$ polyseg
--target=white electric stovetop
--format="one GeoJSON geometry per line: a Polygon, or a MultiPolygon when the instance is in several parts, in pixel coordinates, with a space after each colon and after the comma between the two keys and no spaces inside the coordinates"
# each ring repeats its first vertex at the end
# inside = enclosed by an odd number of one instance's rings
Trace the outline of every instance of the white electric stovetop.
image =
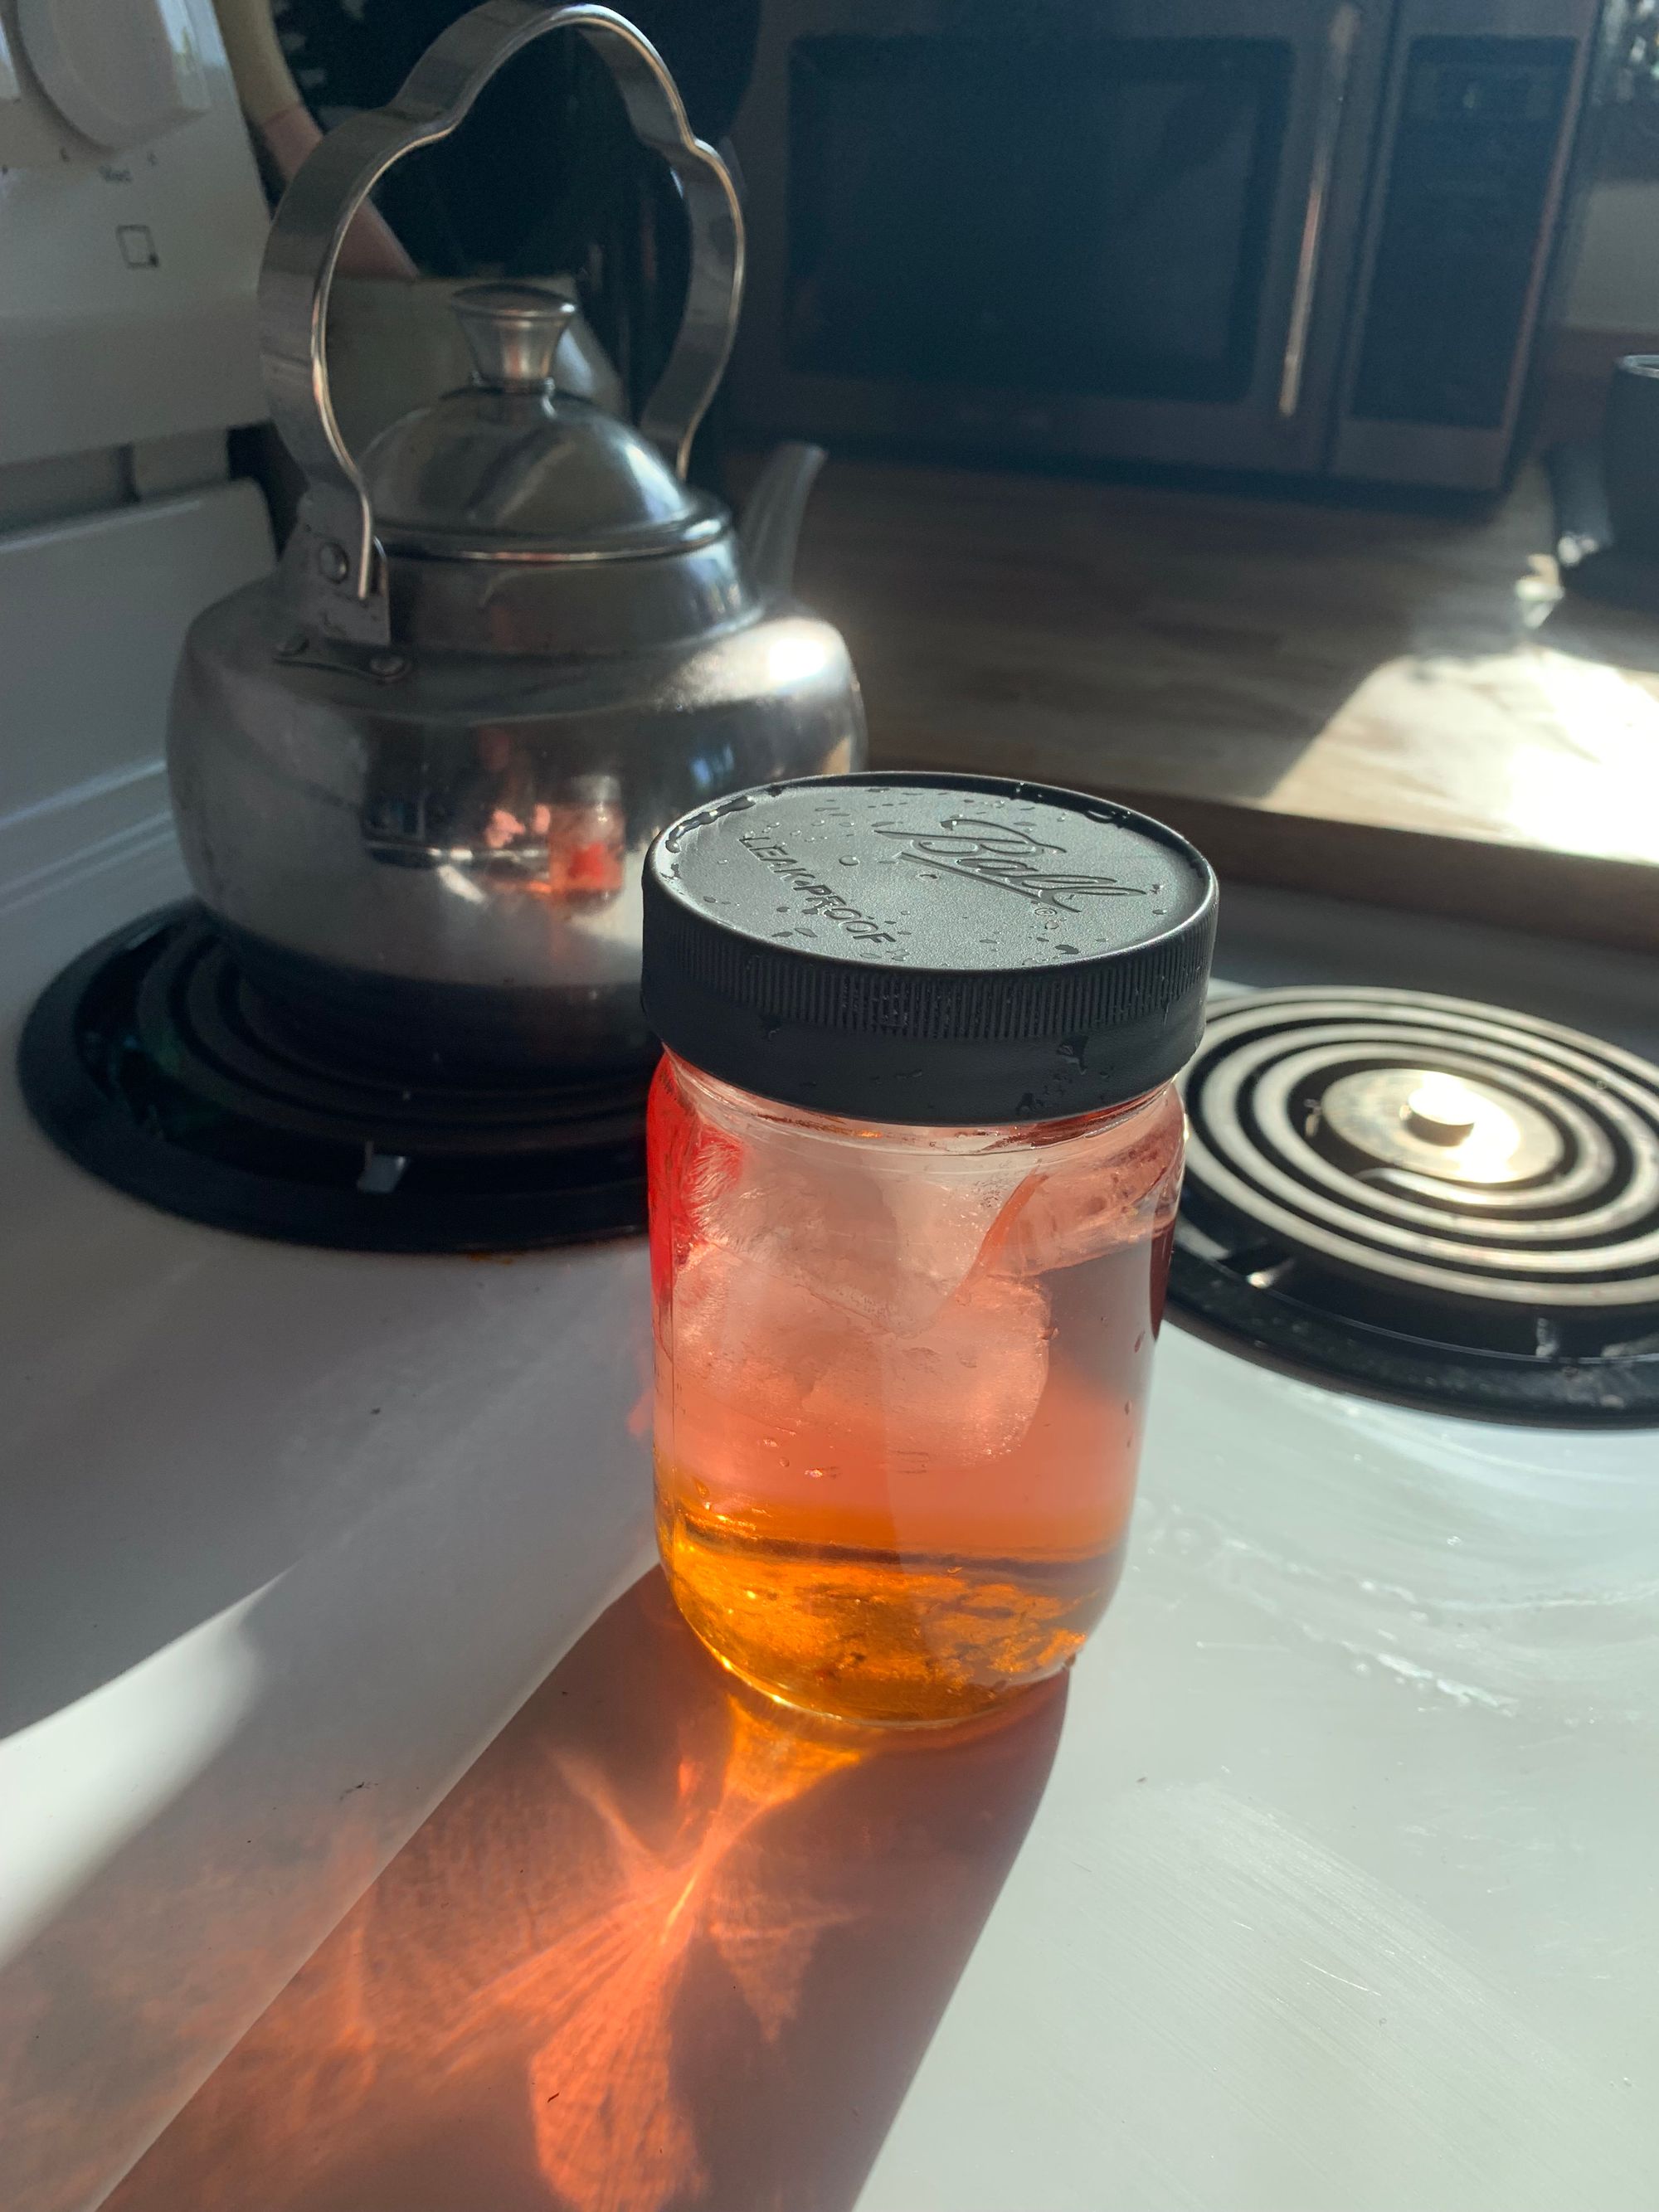
{"type": "MultiPolygon", "coordinates": [[[[561,1798],[496,1830],[476,1783],[453,1801],[442,1880],[420,1843],[126,2185],[122,2206],[594,2212],[1623,2212],[1658,2197],[1659,1431],[1589,1435],[1487,1425],[1357,1400],[1273,1372],[1167,1328],[1127,1575],[1108,1622],[1025,1749],[903,1758],[856,1781],[811,1758],[769,1808],[748,1739],[726,1758],[726,1812],[698,1814],[698,1767],[673,1726],[707,1740],[710,1691],[673,1715],[633,1666],[659,1628],[603,1625],[545,1698],[479,1775],[550,1728],[561,1798]],[[424,1953],[425,2025],[400,2041],[376,1992],[376,1929],[424,1953]],[[524,1883],[523,1967],[470,1981],[478,1913],[524,1883]],[[806,1799],[857,1788],[857,1822],[813,1827],[806,1799]],[[383,2124],[398,2081],[409,2124],[383,2124]]],[[[33,1131],[7,1072],[0,1095],[3,1502],[0,2119],[13,2212],[96,2204],[185,2103],[537,1683],[649,1562],[645,1255],[637,1243],[491,1264],[290,1250],[173,1220],[92,1182],[33,1131]]],[[[1399,981],[1531,1009],[1659,1057],[1652,963],[1267,894],[1227,896],[1220,969],[1237,981],[1399,981]]],[[[100,868],[62,872],[0,918],[9,1042],[31,994],[86,942],[180,889],[170,847],[156,840],[100,868]]]]}

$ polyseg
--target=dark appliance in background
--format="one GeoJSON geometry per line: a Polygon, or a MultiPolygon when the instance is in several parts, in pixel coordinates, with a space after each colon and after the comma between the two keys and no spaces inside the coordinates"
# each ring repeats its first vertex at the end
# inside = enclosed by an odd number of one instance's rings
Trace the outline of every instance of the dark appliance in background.
{"type": "Polygon", "coordinates": [[[970,0],[769,0],[750,88],[733,134],[747,183],[750,272],[732,391],[738,419],[753,429],[1008,457],[1152,461],[1480,490],[1502,483],[1523,404],[1527,373],[1601,48],[1599,0],[1052,0],[1012,10],[970,0]]]}

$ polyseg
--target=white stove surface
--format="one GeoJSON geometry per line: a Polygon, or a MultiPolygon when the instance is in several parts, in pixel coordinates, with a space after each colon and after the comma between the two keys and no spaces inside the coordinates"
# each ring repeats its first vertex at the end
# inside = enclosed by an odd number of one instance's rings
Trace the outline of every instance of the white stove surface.
{"type": "Polygon", "coordinates": [[[1077,1663],[1060,1746],[1041,1808],[860,2199],[860,2212],[1076,2212],[1197,2206],[1224,2212],[1502,2212],[1652,2204],[1658,2177],[1655,1717],[1659,1710],[1659,1447],[1652,1432],[1595,1438],[1490,1427],[1334,1395],[1166,1330],[1129,1570],[1105,1628],[1077,1663]]]}
{"type": "MultiPolygon", "coordinates": [[[[786,2192],[721,2202],[600,2171],[585,2196],[494,2192],[491,2205],[845,2212],[1401,2212],[1635,2208],[1659,2195],[1659,1435],[1504,1429],[1356,1400],[1256,1367],[1173,1328],[1164,1332],[1129,1571],[1106,1626],[1077,1665],[1042,1801],[891,2122],[849,2182],[803,2169],[786,2192]]],[[[635,1434],[647,1327],[638,1245],[492,1266],[293,1251],[175,1222],[88,1182],[31,1129],[8,1078],[0,1117],[4,1340],[14,1378],[4,1431],[6,1720],[0,1790],[23,1848],[8,1863],[0,2013],[11,2203],[22,2212],[92,2205],[158,2132],[532,1686],[647,1557],[647,1472],[635,1434]]],[[[1220,967],[1237,981],[1402,981],[1545,1012],[1659,1057],[1652,964],[1273,895],[1231,894],[1220,967]]],[[[176,887],[161,846],[0,917],[11,1013],[81,945],[176,887]]],[[[362,2176],[327,2204],[409,2212],[407,2175],[378,2192],[362,2176]]],[[[226,2199],[253,2211],[290,2197],[251,2168],[226,2199]]],[[[433,2181],[420,2203],[475,2205],[433,2181]]]]}
{"type": "Polygon", "coordinates": [[[638,1243],[495,1263],[332,1254],[257,1241],[178,1220],[101,1186],[60,1156],[27,1119],[11,1067],[18,1027],[34,992],[87,943],[187,888],[169,842],[109,868],[77,873],[0,915],[5,1034],[0,1080],[0,1336],[6,1378],[0,1468],[5,1536],[0,1573],[0,2117],[9,2212],[61,2212],[99,2203],[598,1610],[640,1572],[649,1555],[646,1262],[638,1243]]]}

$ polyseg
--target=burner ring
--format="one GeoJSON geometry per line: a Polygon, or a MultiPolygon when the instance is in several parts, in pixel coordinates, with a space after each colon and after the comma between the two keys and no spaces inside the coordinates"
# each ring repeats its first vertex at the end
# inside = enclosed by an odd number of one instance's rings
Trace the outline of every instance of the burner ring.
{"type": "Polygon", "coordinates": [[[1188,1170],[1195,1182],[1307,1259],[1446,1297],[1546,1307],[1645,1306],[1659,1300],[1659,1079],[1639,1079],[1640,1061],[1543,1025],[1437,1000],[1427,1022],[1395,994],[1355,992],[1340,998],[1326,993],[1252,994],[1247,1007],[1223,1001],[1185,1085],[1192,1126],[1188,1170]],[[1510,1194],[1443,1184],[1433,1204],[1405,1196],[1325,1158],[1297,1127],[1291,1102],[1358,1066],[1430,1067],[1510,1090],[1537,1106],[1567,1138],[1571,1158],[1558,1184],[1510,1186],[1510,1194]]]}
{"type": "Polygon", "coordinates": [[[40,1126],[70,1158],[116,1188],[189,1219],[294,1243],[374,1252],[495,1254],[636,1234],[644,1225],[643,1081],[575,1084],[566,1090],[504,1082],[496,1089],[404,1085],[355,1067],[331,1073],[295,1040],[263,1036],[248,1015],[234,968],[199,908],[186,902],[159,910],[94,945],[47,985],[24,1023],[16,1063],[24,1098],[40,1126]]]}
{"type": "MultiPolygon", "coordinates": [[[[1471,1205],[1489,1190],[1500,1198],[1511,1188],[1548,1182],[1559,1202],[1566,1142],[1550,1114],[1486,1077],[1474,1085],[1436,1071],[1389,1067],[1341,1074],[1322,1092],[1312,1110],[1316,1122],[1338,1141],[1370,1160],[1390,1189],[1405,1184],[1436,1199],[1449,1189],[1462,1189],[1471,1205]]],[[[1302,1133],[1312,1140],[1316,1128],[1305,1121],[1302,1133]]]]}
{"type": "Polygon", "coordinates": [[[563,1141],[586,1147],[608,1141],[626,1145],[638,1130],[641,1089],[638,1080],[561,1085],[436,1084],[422,1085],[356,1068],[334,1068],[264,1016],[226,945],[209,928],[181,928],[157,954],[138,986],[135,1013],[138,1034],[153,1061],[201,1097],[232,1114],[248,1114],[299,1139],[362,1143],[386,1153],[466,1156],[556,1149],[563,1141]]]}
{"type": "Polygon", "coordinates": [[[1364,1392],[1494,1419],[1577,1425],[1659,1422],[1659,1068],[1596,1039],[1522,1014],[1390,990],[1313,987],[1224,996],[1213,1003],[1205,1041],[1183,1080],[1192,1133],[1170,1282],[1170,1310],[1188,1325],[1276,1364],[1364,1392]],[[1390,1140],[1389,1110],[1407,1121],[1425,1080],[1442,1073],[1487,1095],[1487,1127],[1514,1145],[1524,1171],[1503,1179],[1461,1180],[1452,1149],[1480,1119],[1481,1101],[1454,1098],[1431,1130],[1449,1137],[1446,1166],[1431,1152],[1421,1174],[1389,1159],[1424,1160],[1415,1132],[1390,1140]],[[1347,1081],[1370,1085],[1353,1141],[1322,1118],[1323,1101],[1347,1081]]]}
{"type": "MultiPolygon", "coordinates": [[[[1581,1152],[1581,1165],[1569,1167],[1558,1186],[1529,1187],[1510,1196],[1479,1188],[1458,1194],[1482,1236],[1547,1243],[1553,1225],[1565,1223],[1565,1236],[1576,1243],[1659,1217],[1659,1170],[1643,1163],[1643,1123],[1616,1102],[1575,1083],[1577,1098],[1505,1070],[1516,1092],[1537,1105],[1581,1152]],[[1601,1122],[1579,1102],[1588,1097],[1607,1117],[1601,1122]],[[1617,1182],[1621,1163],[1628,1161],[1632,1170],[1623,1186],[1617,1182]]],[[[1288,1099],[1299,1083],[1329,1063],[1329,1048],[1322,1045],[1273,1063],[1271,1050],[1262,1054],[1271,1070],[1256,1082],[1249,1103],[1256,1139],[1273,1147],[1279,1158],[1291,1157],[1297,1178],[1313,1177],[1338,1195],[1346,1216],[1356,1206],[1386,1220],[1421,1224],[1431,1236],[1449,1231],[1457,1218],[1449,1201],[1455,1185],[1441,1185],[1434,1203],[1417,1202],[1325,1160],[1291,1121],[1288,1099]]],[[[1436,1048],[1441,1070],[1462,1076],[1483,1075],[1492,1068],[1492,1059],[1436,1048]]],[[[1237,1085],[1226,1075],[1221,1096],[1229,1112],[1237,1098],[1237,1085]]],[[[1252,1056],[1248,1051],[1229,1060],[1227,1069],[1237,1073],[1252,1056]]]]}
{"type": "MultiPolygon", "coordinates": [[[[1268,1070],[1255,1084],[1251,1105],[1257,1138],[1273,1144],[1279,1158],[1293,1156],[1297,1174],[1316,1179],[1350,1206],[1360,1203],[1382,1218],[1419,1224],[1431,1233],[1447,1229],[1454,1190],[1464,1211],[1480,1214],[1483,1234],[1528,1236],[1534,1221],[1552,1222],[1607,1189],[1617,1173],[1620,1152],[1605,1128],[1572,1100],[1550,1094],[1547,1088],[1506,1071],[1515,1093],[1534,1104],[1565,1140],[1564,1157],[1575,1148],[1579,1157],[1554,1183],[1510,1187],[1458,1186],[1442,1181],[1422,1203],[1398,1192],[1394,1183],[1364,1182],[1319,1152],[1306,1135],[1297,1130],[1290,1109],[1292,1093],[1332,1062],[1329,1043],[1274,1061],[1269,1050],[1262,1052],[1268,1070]]],[[[1492,1063],[1437,1046],[1437,1073],[1487,1076],[1492,1063]]],[[[1352,1030],[1334,1034],[1331,1042],[1359,1041],[1367,1066],[1382,1060],[1382,1035],[1352,1030]]],[[[1645,1218],[1655,1194],[1637,1200],[1631,1220],[1645,1218]]],[[[1337,1062],[1344,1075],[1353,1063],[1345,1053],[1337,1062]]],[[[1639,1145],[1640,1134],[1626,1129],[1626,1141],[1639,1145]]],[[[1249,1056],[1242,1054],[1227,1064],[1236,1068],[1249,1056]]]]}

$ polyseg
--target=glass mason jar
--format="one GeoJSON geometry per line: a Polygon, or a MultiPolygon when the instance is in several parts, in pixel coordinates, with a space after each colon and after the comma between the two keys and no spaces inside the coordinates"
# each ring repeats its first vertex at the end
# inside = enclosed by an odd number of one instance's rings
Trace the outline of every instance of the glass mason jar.
{"type": "Polygon", "coordinates": [[[1198,1040],[1214,919],[1214,883],[1200,856],[1160,825],[1078,795],[985,779],[868,777],[775,787],[687,817],[654,847],[647,871],[646,1004],[668,1047],[653,1086],[648,1132],[656,1374],[658,1537],[671,1588],[692,1628],[732,1671],[785,1702],[852,1721],[931,1724],[975,1714],[1063,1668],[1104,1611],[1121,1568],[1179,1190],[1184,1117],[1172,1079],[1198,1040]]]}

